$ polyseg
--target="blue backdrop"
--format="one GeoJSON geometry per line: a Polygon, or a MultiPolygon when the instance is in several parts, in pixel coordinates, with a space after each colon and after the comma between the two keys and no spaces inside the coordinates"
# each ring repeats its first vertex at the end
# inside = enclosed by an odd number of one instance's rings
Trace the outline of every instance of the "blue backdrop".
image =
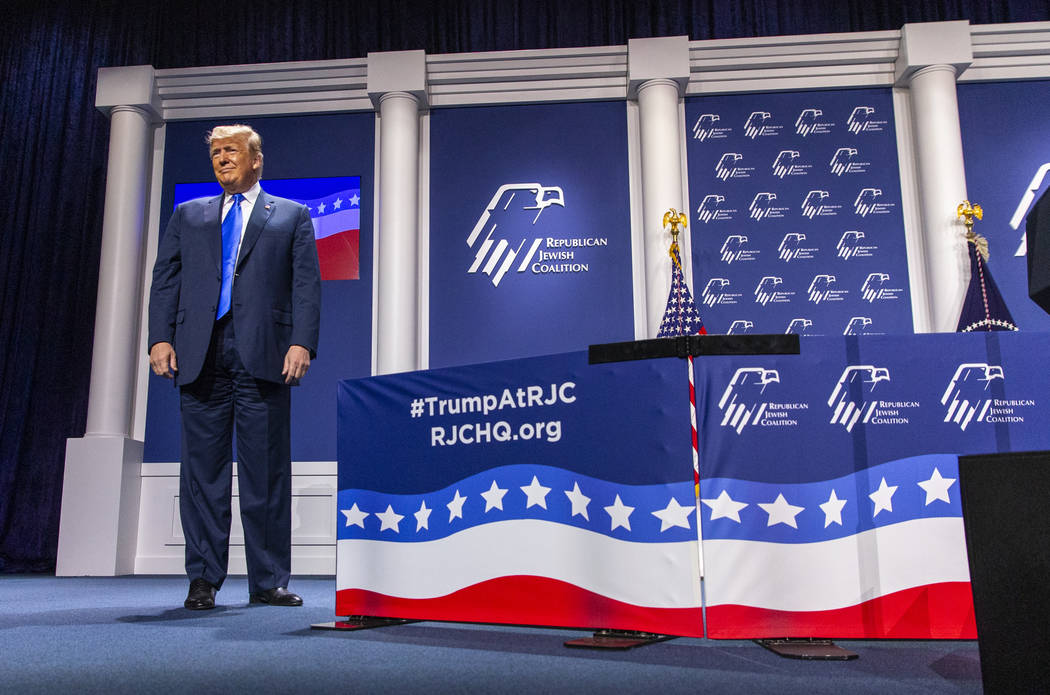
{"type": "Polygon", "coordinates": [[[430,366],[437,367],[580,349],[592,343],[626,340],[633,338],[630,219],[625,105],[622,101],[439,110],[431,115],[430,326],[430,366]]]}
{"type": "Polygon", "coordinates": [[[1050,81],[964,84],[957,87],[965,163],[968,197],[984,209],[984,220],[976,222],[975,231],[989,239],[990,255],[988,265],[1018,328],[1023,331],[1050,331],[1050,317],[1028,297],[1026,257],[1022,245],[1025,227],[1024,216],[1030,208],[1027,201],[1034,203],[1050,184],[1050,170],[1039,177],[1040,168],[1050,163],[1050,121],[1045,106],[1050,96],[1050,81]],[[1033,196],[1025,198],[1030,186],[1034,187],[1033,196]]]}

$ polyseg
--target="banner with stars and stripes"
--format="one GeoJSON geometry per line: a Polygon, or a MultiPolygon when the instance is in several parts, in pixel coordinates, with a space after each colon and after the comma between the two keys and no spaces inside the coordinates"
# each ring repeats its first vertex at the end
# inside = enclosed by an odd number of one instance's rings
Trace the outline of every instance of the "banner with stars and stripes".
{"type": "Polygon", "coordinates": [[[360,223],[360,186],[358,177],[347,177],[358,182],[357,187],[340,190],[323,198],[299,201],[309,208],[315,231],[315,237],[322,280],[357,280],[360,276],[359,245],[360,223]]]}
{"type": "Polygon", "coordinates": [[[590,366],[584,352],[342,381],[339,394],[336,614],[634,630],[688,636],[703,636],[698,566],[698,534],[691,466],[689,413],[680,400],[686,377],[684,360],[668,359],[590,366]]]}
{"type": "Polygon", "coordinates": [[[700,437],[701,502],[708,637],[721,638],[800,637],[851,638],[974,638],[976,634],[958,484],[958,454],[1050,449],[1050,433],[1041,414],[1050,402],[1050,377],[1040,359],[1045,336],[1010,333],[810,338],[799,356],[706,357],[695,361],[700,437]]]}

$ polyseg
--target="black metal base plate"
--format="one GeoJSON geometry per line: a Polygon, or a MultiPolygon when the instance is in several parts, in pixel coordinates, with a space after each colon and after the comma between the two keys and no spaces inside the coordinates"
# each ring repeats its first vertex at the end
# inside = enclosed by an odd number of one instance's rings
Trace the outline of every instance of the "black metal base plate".
{"type": "Polygon", "coordinates": [[[809,660],[852,660],[858,658],[858,654],[837,646],[829,639],[785,639],[759,639],[753,640],[759,645],[785,658],[809,660]]]}
{"type": "Polygon", "coordinates": [[[347,631],[366,629],[421,622],[417,620],[407,619],[389,618],[370,616],[350,616],[345,619],[332,622],[320,623],[311,625],[311,629],[347,631]]]}
{"type": "Polygon", "coordinates": [[[734,355],[800,354],[800,338],[795,334],[695,335],[590,345],[588,359],[591,364],[669,357],[734,355]]]}
{"type": "Polygon", "coordinates": [[[594,633],[592,637],[570,640],[565,642],[564,646],[572,648],[579,648],[624,650],[673,639],[675,636],[652,633],[633,631],[609,630],[601,630],[594,633]]]}

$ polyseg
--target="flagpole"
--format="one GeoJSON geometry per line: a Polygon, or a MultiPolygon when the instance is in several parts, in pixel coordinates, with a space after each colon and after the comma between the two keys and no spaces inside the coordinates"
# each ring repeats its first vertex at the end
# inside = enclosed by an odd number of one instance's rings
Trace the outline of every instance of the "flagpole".
{"type": "MultiPolygon", "coordinates": [[[[661,335],[684,335],[694,333],[686,328],[689,324],[686,318],[690,312],[695,313],[700,322],[695,333],[706,333],[684,278],[684,271],[682,267],[678,242],[680,231],[679,227],[685,228],[688,224],[688,216],[671,207],[663,216],[663,228],[670,227],[669,231],[672,237],[669,253],[672,263],[672,281],[664,323],[672,312],[672,296],[674,304],[672,320],[675,324],[673,328],[665,327],[661,330],[661,335]],[[681,287],[674,287],[680,281],[681,287]]],[[[700,485],[698,442],[694,357],[687,354],[689,389],[692,456],[694,476],[694,501],[697,517],[697,549],[699,578],[702,579],[704,571],[702,544],[700,485]]]]}

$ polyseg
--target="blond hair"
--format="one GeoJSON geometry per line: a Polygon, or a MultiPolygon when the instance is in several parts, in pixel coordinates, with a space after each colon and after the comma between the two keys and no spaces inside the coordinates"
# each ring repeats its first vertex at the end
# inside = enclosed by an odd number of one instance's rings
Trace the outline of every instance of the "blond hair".
{"type": "Polygon", "coordinates": [[[210,149],[214,140],[235,137],[245,137],[247,141],[250,156],[254,157],[256,155],[262,156],[262,138],[253,128],[247,125],[239,124],[234,124],[230,125],[222,125],[214,127],[206,136],[206,141],[210,149]]]}

